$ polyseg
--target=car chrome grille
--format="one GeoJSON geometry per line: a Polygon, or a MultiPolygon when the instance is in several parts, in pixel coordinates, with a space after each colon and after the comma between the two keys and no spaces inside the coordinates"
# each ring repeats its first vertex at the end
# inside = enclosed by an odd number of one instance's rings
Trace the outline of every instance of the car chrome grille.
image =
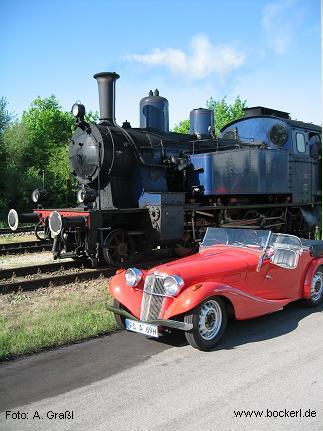
{"type": "Polygon", "coordinates": [[[140,319],[143,321],[155,320],[158,319],[161,311],[165,295],[164,284],[164,277],[157,275],[150,275],[146,277],[141,307],[141,312],[140,319]]]}

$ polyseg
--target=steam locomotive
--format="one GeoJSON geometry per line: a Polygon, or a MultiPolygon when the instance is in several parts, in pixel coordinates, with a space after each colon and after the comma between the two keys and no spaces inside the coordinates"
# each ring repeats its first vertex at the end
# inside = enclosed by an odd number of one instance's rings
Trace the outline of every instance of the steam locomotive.
{"type": "Polygon", "coordinates": [[[158,247],[172,248],[180,256],[192,253],[208,226],[268,228],[273,230],[306,234],[320,223],[321,203],[321,127],[312,124],[291,120],[288,113],[261,107],[245,108],[245,117],[224,126],[218,138],[215,133],[213,111],[199,108],[190,112],[190,134],[169,132],[168,101],[156,91],[140,100],[140,128],[132,128],[127,120],[121,127],[115,122],[115,84],[120,75],[104,71],[93,76],[98,82],[100,117],[99,124],[88,123],[85,118],[85,107],[81,104],[74,104],[72,110],[76,123],[76,130],[72,137],[69,149],[71,172],[76,178],[78,186],[77,199],[79,204],[77,208],[47,209],[42,207],[42,199],[46,192],[41,189],[33,192],[33,200],[38,206],[32,213],[19,214],[13,209],[8,212],[8,223],[12,230],[17,229],[19,223],[36,223],[36,233],[43,228],[47,239],[53,239],[53,258],[71,257],[76,259],[88,256],[94,266],[101,260],[113,266],[126,264],[158,247]]]}

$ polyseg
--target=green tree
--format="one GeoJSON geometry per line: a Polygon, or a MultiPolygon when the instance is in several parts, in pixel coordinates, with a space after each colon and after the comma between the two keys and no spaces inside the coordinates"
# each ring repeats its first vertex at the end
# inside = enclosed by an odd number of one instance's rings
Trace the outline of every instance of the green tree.
{"type": "Polygon", "coordinates": [[[27,129],[29,133],[29,148],[26,149],[26,158],[29,165],[41,170],[46,170],[52,151],[58,147],[66,146],[71,136],[74,125],[74,121],[71,114],[62,110],[55,96],[51,96],[43,99],[39,97],[33,101],[30,108],[22,114],[21,122],[27,129]]]}
{"type": "MultiPolygon", "coordinates": [[[[217,101],[211,97],[206,103],[207,108],[214,111],[214,126],[216,130],[216,134],[219,135],[221,129],[227,124],[232,121],[240,118],[244,116],[244,112],[243,110],[246,106],[247,101],[245,100],[242,101],[238,95],[232,104],[228,103],[225,97],[218,101],[217,101]]],[[[176,124],[174,128],[174,132],[188,134],[190,127],[190,119],[186,119],[176,124]]]]}
{"type": "Polygon", "coordinates": [[[6,212],[9,207],[14,207],[20,209],[24,208],[25,205],[30,206],[30,191],[37,179],[38,174],[30,171],[31,165],[27,163],[25,155],[30,145],[28,128],[17,121],[12,123],[4,130],[3,137],[3,143],[5,150],[5,165],[3,171],[4,181],[2,208],[1,206],[2,212],[6,212]]]}
{"type": "Polygon", "coordinates": [[[7,156],[3,136],[6,129],[10,124],[14,117],[14,115],[8,111],[7,107],[8,103],[4,97],[1,97],[0,100],[0,221],[2,222],[3,217],[5,216],[6,198],[5,187],[6,189],[6,170],[7,156]]]}
{"type": "Polygon", "coordinates": [[[177,133],[189,134],[190,126],[190,120],[188,119],[186,119],[176,124],[173,131],[177,133]]]}
{"type": "Polygon", "coordinates": [[[67,145],[53,149],[50,156],[47,167],[47,177],[48,175],[47,183],[50,179],[50,189],[53,193],[52,199],[55,203],[55,205],[60,205],[69,206],[75,204],[76,194],[76,182],[74,176],[72,176],[70,172],[69,153],[69,149],[67,145]]]}
{"type": "Polygon", "coordinates": [[[30,195],[33,189],[42,185],[42,172],[45,171],[45,186],[49,193],[48,205],[59,206],[75,203],[75,182],[69,176],[68,144],[74,127],[74,120],[71,113],[63,111],[55,97],[51,96],[47,98],[36,98],[22,115],[21,121],[12,123],[4,132],[4,145],[7,157],[6,170],[6,182],[5,199],[7,206],[12,206],[18,209],[30,209],[32,205],[30,195]]]}
{"type": "Polygon", "coordinates": [[[30,108],[22,114],[21,125],[25,127],[28,132],[27,144],[25,150],[25,171],[30,181],[26,181],[29,186],[28,194],[34,188],[41,185],[42,172],[45,171],[45,187],[49,193],[48,205],[57,206],[75,204],[75,182],[70,176],[69,169],[68,146],[74,128],[75,122],[71,113],[63,111],[58,101],[54,95],[43,99],[38,97],[32,103],[30,108]]]}
{"type": "MultiPolygon", "coordinates": [[[[2,192],[0,196],[0,212],[6,212],[9,207],[14,207],[20,210],[28,210],[32,208],[32,203],[30,197],[32,190],[42,185],[42,173],[45,172],[45,187],[49,193],[48,206],[69,206],[75,204],[76,186],[75,178],[70,174],[68,144],[75,127],[75,120],[71,113],[63,110],[55,96],[51,96],[47,98],[36,98],[22,115],[21,121],[11,122],[12,118],[6,109],[6,101],[1,98],[0,109],[0,124],[4,124],[3,138],[0,142],[0,148],[5,156],[0,159],[0,187],[2,186],[1,179],[3,180],[2,192]]],[[[86,120],[95,123],[99,117],[98,112],[89,111],[86,115],[86,120]]]]}
{"type": "Polygon", "coordinates": [[[244,116],[244,112],[243,110],[246,106],[247,101],[245,100],[242,101],[238,95],[232,104],[229,104],[226,99],[226,97],[222,98],[220,101],[216,101],[211,97],[206,103],[207,108],[214,111],[214,126],[216,130],[216,134],[219,135],[220,131],[224,126],[230,122],[240,118],[244,116]]]}
{"type": "Polygon", "coordinates": [[[8,125],[9,125],[13,118],[14,117],[13,114],[8,111],[7,107],[8,103],[6,99],[3,97],[1,97],[0,100],[0,135],[4,130],[8,125]]]}
{"type": "Polygon", "coordinates": [[[97,123],[99,119],[99,115],[98,111],[91,111],[91,110],[85,114],[85,120],[88,122],[93,123],[97,123]]]}

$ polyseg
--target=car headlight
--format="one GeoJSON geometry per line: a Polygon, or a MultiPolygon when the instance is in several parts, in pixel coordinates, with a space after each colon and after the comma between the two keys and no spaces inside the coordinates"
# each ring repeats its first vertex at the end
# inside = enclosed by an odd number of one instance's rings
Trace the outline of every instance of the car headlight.
{"type": "Polygon", "coordinates": [[[143,275],[142,271],[136,268],[129,268],[125,273],[125,278],[127,286],[132,287],[133,287],[137,286],[140,282],[143,276],[143,275]]]}
{"type": "Polygon", "coordinates": [[[175,296],[178,292],[180,288],[184,285],[184,282],[182,278],[178,276],[174,275],[175,276],[167,276],[164,281],[164,287],[166,295],[173,296],[175,296]]]}

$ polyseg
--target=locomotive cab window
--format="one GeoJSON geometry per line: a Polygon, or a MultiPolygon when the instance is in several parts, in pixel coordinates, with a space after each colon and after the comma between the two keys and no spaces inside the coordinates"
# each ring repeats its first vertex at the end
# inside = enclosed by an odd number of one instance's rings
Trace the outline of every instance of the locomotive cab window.
{"type": "Polygon", "coordinates": [[[305,153],[306,151],[305,138],[303,134],[298,132],[296,134],[296,148],[298,153],[305,153]]]}

